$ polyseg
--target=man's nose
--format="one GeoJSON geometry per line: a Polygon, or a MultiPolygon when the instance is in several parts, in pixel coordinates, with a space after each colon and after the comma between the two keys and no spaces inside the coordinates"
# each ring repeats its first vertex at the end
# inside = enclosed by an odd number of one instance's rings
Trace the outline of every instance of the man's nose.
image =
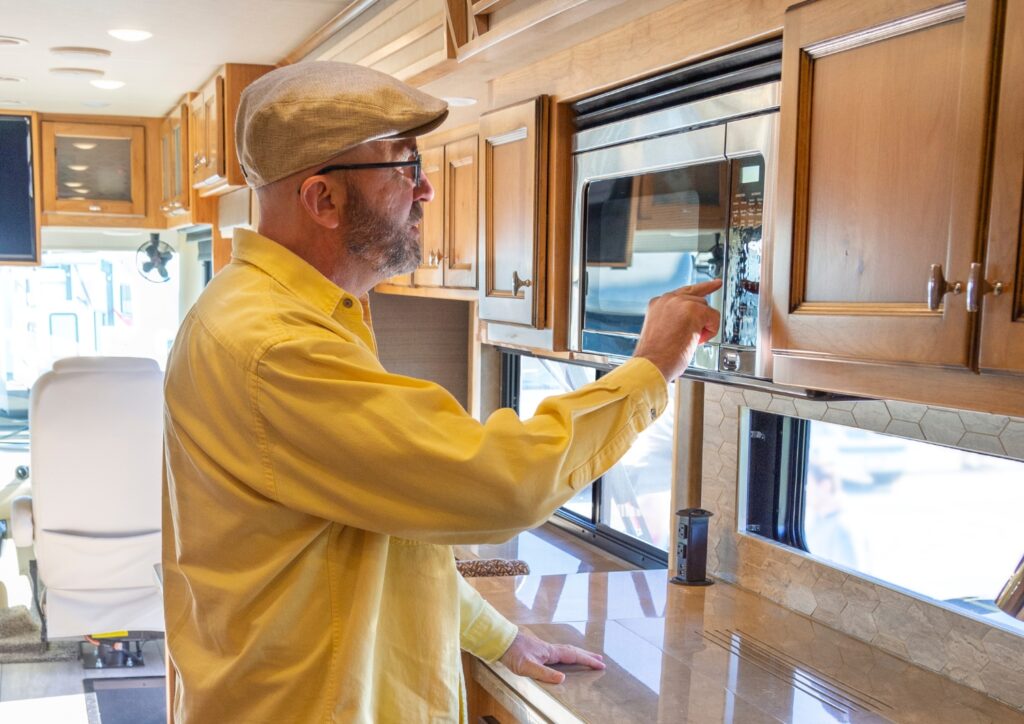
{"type": "Polygon", "coordinates": [[[421,173],[419,183],[414,188],[414,201],[429,202],[435,197],[435,190],[426,173],[421,173]]]}

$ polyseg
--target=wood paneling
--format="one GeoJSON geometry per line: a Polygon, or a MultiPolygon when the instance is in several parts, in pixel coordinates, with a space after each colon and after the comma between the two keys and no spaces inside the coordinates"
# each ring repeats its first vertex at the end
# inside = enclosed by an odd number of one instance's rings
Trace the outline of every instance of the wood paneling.
{"type": "MultiPolygon", "coordinates": [[[[928,310],[926,292],[930,264],[941,264],[948,277],[963,282],[978,252],[983,217],[995,17],[994,0],[938,6],[935,0],[898,0],[880,5],[840,0],[821,0],[796,7],[787,14],[783,63],[783,91],[775,248],[773,340],[774,353],[880,362],[893,362],[966,368],[971,362],[973,322],[961,297],[947,295],[939,311],[928,310]]],[[[801,385],[805,382],[778,374],[775,381],[801,385]]],[[[868,386],[860,394],[877,394],[868,386]]]]}
{"type": "Polygon", "coordinates": [[[544,274],[546,257],[547,153],[547,97],[540,98],[486,114],[480,118],[480,150],[481,160],[480,217],[481,255],[485,264],[480,313],[481,319],[540,327],[544,326],[544,274]]]}
{"type": "Polygon", "coordinates": [[[990,283],[1002,282],[1004,292],[997,296],[990,292],[981,297],[981,339],[979,351],[981,369],[1024,372],[1024,2],[1008,2],[1004,28],[1004,44],[994,153],[991,207],[987,250],[983,279],[990,283]]]}

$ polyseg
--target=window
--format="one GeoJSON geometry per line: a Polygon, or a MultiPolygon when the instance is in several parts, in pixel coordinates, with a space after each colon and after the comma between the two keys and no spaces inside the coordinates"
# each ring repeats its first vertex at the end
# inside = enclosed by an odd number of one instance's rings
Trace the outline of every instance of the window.
{"type": "Polygon", "coordinates": [[[1024,624],[998,610],[993,602],[1024,552],[1024,529],[1019,522],[1019,512],[1024,506],[1024,462],[818,421],[810,421],[747,410],[744,421],[741,469],[746,471],[740,519],[747,532],[771,538],[834,565],[932,599],[989,622],[1024,633],[1024,624]]]}
{"type": "MultiPolygon", "coordinates": [[[[623,557],[640,565],[659,567],[666,565],[673,518],[670,504],[673,467],[674,408],[671,406],[643,433],[620,461],[591,485],[583,489],[556,513],[559,520],[564,526],[623,557]]],[[[532,417],[542,399],[574,390],[600,377],[604,371],[587,366],[505,352],[503,356],[504,372],[503,405],[516,409],[523,418],[532,417]]]]}

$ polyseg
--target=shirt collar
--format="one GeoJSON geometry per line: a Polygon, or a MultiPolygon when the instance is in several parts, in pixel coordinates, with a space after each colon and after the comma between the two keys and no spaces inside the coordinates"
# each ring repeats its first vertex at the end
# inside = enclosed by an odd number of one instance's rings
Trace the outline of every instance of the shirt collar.
{"type": "Polygon", "coordinates": [[[296,296],[310,303],[328,315],[363,317],[363,308],[358,299],[339,287],[308,263],[280,244],[250,229],[235,228],[232,242],[232,258],[256,266],[285,287],[296,296]]]}

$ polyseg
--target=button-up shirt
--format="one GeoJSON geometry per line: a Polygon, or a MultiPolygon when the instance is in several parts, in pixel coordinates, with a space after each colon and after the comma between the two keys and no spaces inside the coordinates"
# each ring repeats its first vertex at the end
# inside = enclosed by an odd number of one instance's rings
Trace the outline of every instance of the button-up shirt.
{"type": "Polygon", "coordinates": [[[381,366],[364,305],[281,245],[246,229],[235,234],[232,262],[214,278],[185,319],[171,353],[166,376],[164,535],[165,612],[169,653],[178,675],[174,704],[176,724],[466,721],[459,647],[487,661],[501,657],[518,631],[457,575],[451,545],[502,541],[538,524],[613,464],[666,404],[666,382],[653,363],[638,358],[575,392],[547,399],[527,421],[508,408],[497,411],[484,423],[473,418],[439,384],[389,373],[381,366]]]}

